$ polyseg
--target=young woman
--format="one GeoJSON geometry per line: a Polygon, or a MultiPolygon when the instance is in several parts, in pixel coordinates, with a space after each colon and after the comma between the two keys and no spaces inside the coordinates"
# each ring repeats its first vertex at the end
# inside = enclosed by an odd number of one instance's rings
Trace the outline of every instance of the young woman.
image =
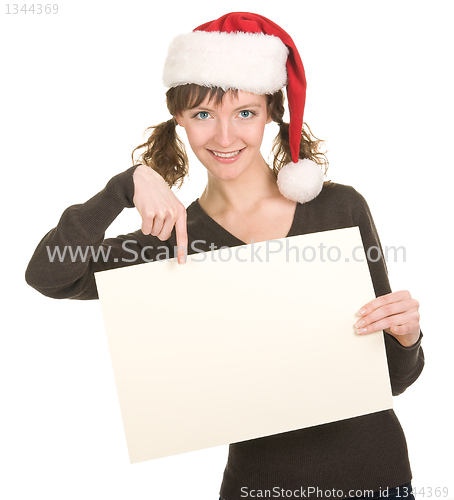
{"type": "MultiPolygon", "coordinates": [[[[148,141],[134,150],[144,149],[139,163],[111,179],[103,190],[85,203],[69,207],[63,214],[57,226],[46,235],[37,247],[26,273],[27,282],[45,295],[56,298],[97,299],[94,272],[162,258],[162,248],[166,247],[172,256],[176,247],[179,262],[183,264],[187,253],[268,240],[359,225],[365,250],[382,248],[365,199],[351,187],[322,181],[327,162],[319,149],[320,143],[303,125],[306,82],[302,63],[292,39],[279,27],[262,16],[246,13],[231,13],[175,39],[170,48],[164,71],[164,80],[168,87],[167,104],[172,118],[154,128],[148,141]],[[192,150],[207,172],[208,182],[201,196],[186,209],[170,188],[181,183],[187,173],[187,156],[176,132],[176,124],[184,127],[192,150]],[[105,230],[125,207],[136,206],[142,218],[141,230],[104,241],[105,230]],[[50,259],[56,248],[71,247],[104,248],[104,259],[71,259],[69,251],[63,259],[50,259]],[[271,120],[279,124],[279,134],[275,142],[273,167],[268,166],[260,152],[265,127],[271,120]],[[289,124],[284,123],[284,85],[287,90],[291,119],[289,124]],[[132,262],[131,249],[140,257],[132,262]]],[[[356,497],[367,491],[374,491],[375,495],[411,497],[411,473],[404,434],[392,409],[363,416],[230,445],[229,456],[220,493],[224,500],[270,496],[283,489],[287,498],[316,497],[356,497]]],[[[384,259],[372,254],[368,264],[377,298],[367,304],[359,304],[358,335],[383,330],[393,395],[398,395],[418,378],[424,363],[419,322],[418,304],[407,291],[391,292],[384,259]]]]}

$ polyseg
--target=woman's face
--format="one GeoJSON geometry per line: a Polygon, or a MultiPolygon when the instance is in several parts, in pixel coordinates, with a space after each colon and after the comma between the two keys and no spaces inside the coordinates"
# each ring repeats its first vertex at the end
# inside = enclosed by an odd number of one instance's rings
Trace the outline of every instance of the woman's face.
{"type": "Polygon", "coordinates": [[[213,102],[208,102],[208,96],[198,107],[187,110],[176,116],[178,124],[185,128],[189,143],[194,153],[200,161],[212,175],[221,180],[228,180],[238,178],[247,168],[263,166],[263,160],[260,151],[265,125],[271,121],[267,115],[267,101],[266,96],[238,91],[238,98],[228,91],[224,96],[222,102],[219,106],[215,106],[213,102]]]}

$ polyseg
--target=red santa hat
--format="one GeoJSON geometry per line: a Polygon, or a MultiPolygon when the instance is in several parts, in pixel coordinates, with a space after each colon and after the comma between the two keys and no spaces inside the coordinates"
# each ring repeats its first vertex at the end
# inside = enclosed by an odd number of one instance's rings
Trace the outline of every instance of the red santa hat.
{"type": "Polygon", "coordinates": [[[191,83],[209,87],[219,87],[224,90],[235,89],[262,95],[275,93],[286,85],[290,116],[289,137],[292,161],[279,170],[277,182],[280,192],[287,198],[303,203],[315,198],[322,189],[324,176],[319,166],[309,159],[299,160],[299,153],[306,95],[306,81],[304,67],[296,47],[291,37],[280,27],[266,18],[257,14],[237,12],[224,15],[218,19],[201,25],[192,32],[180,35],[171,42],[164,68],[163,81],[167,88],[191,83]]]}

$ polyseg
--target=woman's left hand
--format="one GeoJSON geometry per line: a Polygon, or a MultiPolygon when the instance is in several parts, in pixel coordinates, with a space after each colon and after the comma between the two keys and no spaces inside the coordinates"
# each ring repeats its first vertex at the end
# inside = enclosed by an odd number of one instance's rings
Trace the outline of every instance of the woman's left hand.
{"type": "Polygon", "coordinates": [[[382,330],[395,337],[403,346],[408,347],[413,345],[418,341],[420,334],[420,327],[419,320],[420,318],[418,301],[412,298],[409,292],[405,290],[391,293],[376,298],[362,307],[358,313],[361,319],[356,322],[357,333],[361,335],[367,334],[382,330]]]}

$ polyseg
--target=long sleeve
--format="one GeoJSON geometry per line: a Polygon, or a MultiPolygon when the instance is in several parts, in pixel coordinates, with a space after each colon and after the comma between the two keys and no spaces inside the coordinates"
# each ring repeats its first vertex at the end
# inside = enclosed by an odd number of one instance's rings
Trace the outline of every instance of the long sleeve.
{"type": "Polygon", "coordinates": [[[385,345],[387,356],[393,397],[401,394],[419,377],[424,367],[424,354],[421,346],[421,342],[423,335],[421,331],[418,341],[412,347],[405,347],[400,344],[396,338],[384,332],[385,340],[385,345]]]}
{"type": "Polygon", "coordinates": [[[105,231],[125,207],[133,207],[134,186],[133,179],[134,166],[112,178],[103,190],[84,203],[71,206],[64,211],[57,226],[46,234],[37,247],[28,265],[25,276],[26,282],[41,293],[53,298],[94,299],[98,298],[94,276],[95,272],[139,263],[151,258],[149,254],[163,243],[154,236],[145,236],[139,231],[126,235],[104,240],[105,231]],[[146,244],[146,256],[142,250],[146,244]]]}
{"type": "MultiPolygon", "coordinates": [[[[396,396],[403,393],[410,385],[414,383],[421,373],[424,366],[424,354],[421,346],[422,332],[417,343],[410,347],[405,347],[400,344],[397,339],[383,331],[391,384],[392,394],[396,396]]],[[[355,211],[358,219],[358,223],[366,252],[373,247],[368,260],[368,264],[376,296],[384,295],[392,291],[389,283],[387,269],[381,244],[370,210],[364,198],[357,191],[355,211]]]]}

